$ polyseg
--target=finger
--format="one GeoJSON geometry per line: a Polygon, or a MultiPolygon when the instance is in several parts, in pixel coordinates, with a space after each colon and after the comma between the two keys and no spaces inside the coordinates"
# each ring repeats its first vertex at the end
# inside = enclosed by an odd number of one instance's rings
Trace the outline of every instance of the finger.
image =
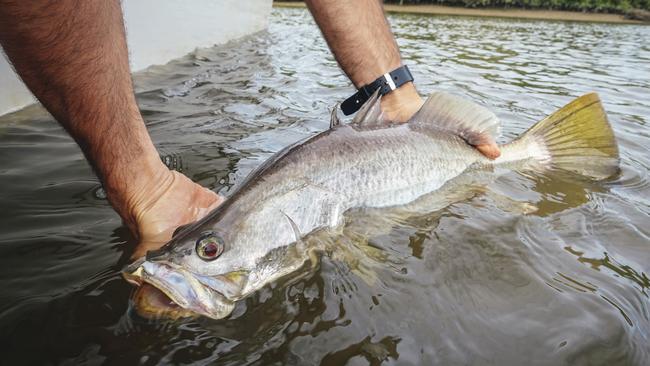
{"type": "Polygon", "coordinates": [[[469,131],[463,131],[460,136],[469,144],[473,146],[480,152],[485,156],[490,159],[495,159],[500,156],[499,148],[495,141],[493,136],[489,133],[485,132],[469,131]]]}
{"type": "Polygon", "coordinates": [[[483,155],[492,160],[498,158],[501,154],[501,153],[497,144],[493,143],[489,144],[485,144],[477,145],[475,146],[477,150],[483,154],[483,155]]]}

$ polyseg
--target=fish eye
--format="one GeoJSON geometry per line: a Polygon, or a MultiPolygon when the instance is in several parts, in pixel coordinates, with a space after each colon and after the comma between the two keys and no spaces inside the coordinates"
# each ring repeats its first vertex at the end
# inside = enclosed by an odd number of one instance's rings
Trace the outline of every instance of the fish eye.
{"type": "Polygon", "coordinates": [[[213,232],[207,232],[202,234],[199,238],[196,243],[196,252],[198,256],[202,259],[206,261],[211,261],[216,259],[223,253],[225,245],[223,240],[220,236],[213,232]]]}

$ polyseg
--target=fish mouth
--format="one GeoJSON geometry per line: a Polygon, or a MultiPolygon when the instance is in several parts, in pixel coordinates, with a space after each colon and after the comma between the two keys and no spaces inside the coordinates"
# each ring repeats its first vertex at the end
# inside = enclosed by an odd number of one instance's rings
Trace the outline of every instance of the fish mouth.
{"type": "Polygon", "coordinates": [[[147,318],[169,318],[173,319],[199,316],[204,316],[214,319],[223,319],[232,313],[236,301],[242,297],[242,293],[247,277],[244,272],[233,272],[225,275],[211,276],[198,275],[166,262],[154,262],[141,259],[126,267],[122,272],[125,279],[129,282],[138,286],[133,299],[138,314],[147,318]]]}

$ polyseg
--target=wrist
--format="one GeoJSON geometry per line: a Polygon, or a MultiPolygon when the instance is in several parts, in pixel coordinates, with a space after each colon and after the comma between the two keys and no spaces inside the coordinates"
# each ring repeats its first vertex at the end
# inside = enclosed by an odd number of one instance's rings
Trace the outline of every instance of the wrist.
{"type": "Polygon", "coordinates": [[[135,159],[127,166],[121,167],[105,178],[104,185],[108,200],[127,226],[129,227],[134,234],[138,234],[137,229],[137,223],[140,212],[144,212],[151,203],[153,197],[158,197],[171,185],[173,178],[170,171],[162,162],[157,154],[155,157],[147,156],[135,159]]]}
{"type": "Polygon", "coordinates": [[[381,97],[381,107],[385,118],[391,121],[402,123],[407,122],[423,105],[424,101],[418,93],[413,83],[410,82],[381,97]]]}
{"type": "Polygon", "coordinates": [[[164,164],[146,132],[139,138],[134,138],[132,143],[137,146],[132,146],[129,156],[118,156],[109,158],[126,151],[118,149],[111,153],[102,153],[103,159],[95,159],[95,168],[102,181],[109,202],[132,232],[137,235],[138,221],[139,215],[151,205],[154,198],[162,195],[171,185],[173,180],[172,173],[164,164]]]}

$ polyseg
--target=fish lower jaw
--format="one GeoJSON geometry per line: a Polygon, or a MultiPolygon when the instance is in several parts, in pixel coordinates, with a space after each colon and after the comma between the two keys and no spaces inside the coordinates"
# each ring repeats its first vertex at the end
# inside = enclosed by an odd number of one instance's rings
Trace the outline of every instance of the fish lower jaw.
{"type": "Polygon", "coordinates": [[[141,306],[145,312],[152,313],[159,317],[174,319],[183,318],[189,318],[203,316],[217,320],[225,318],[231,313],[234,308],[234,302],[228,300],[224,297],[216,293],[212,293],[213,300],[208,303],[203,302],[196,299],[193,300],[185,298],[172,289],[165,283],[154,278],[145,278],[142,284],[136,292],[136,300],[140,291],[145,296],[136,303],[136,306],[141,306]],[[161,294],[165,298],[163,301],[151,300],[156,297],[160,298],[161,294]],[[151,288],[148,295],[144,292],[147,287],[151,288]],[[157,296],[154,291],[159,291],[157,296]]]}
{"type": "Polygon", "coordinates": [[[229,316],[235,306],[234,302],[228,299],[218,292],[201,285],[190,273],[167,266],[161,263],[144,262],[143,265],[132,271],[122,273],[126,280],[138,287],[133,298],[137,313],[146,317],[165,318],[175,319],[180,318],[203,316],[214,319],[221,319],[229,316]]]}
{"type": "Polygon", "coordinates": [[[192,318],[198,316],[197,313],[181,307],[162,291],[158,288],[145,282],[140,285],[136,290],[132,298],[135,312],[141,317],[149,319],[163,319],[175,320],[185,318],[192,318]]]}

